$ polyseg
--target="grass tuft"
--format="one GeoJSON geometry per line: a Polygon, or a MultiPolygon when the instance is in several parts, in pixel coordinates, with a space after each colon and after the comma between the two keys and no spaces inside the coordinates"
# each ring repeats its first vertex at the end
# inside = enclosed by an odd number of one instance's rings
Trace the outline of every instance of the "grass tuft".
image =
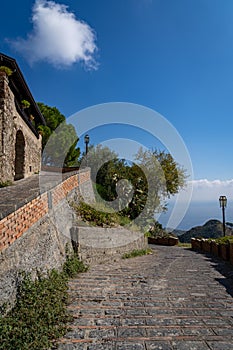
{"type": "Polygon", "coordinates": [[[152,250],[150,249],[142,249],[140,250],[134,250],[128,253],[125,253],[122,257],[122,259],[126,259],[135,257],[140,256],[151,254],[152,254],[152,250]]]}
{"type": "Polygon", "coordinates": [[[191,243],[184,243],[178,242],[178,247],[189,248],[193,247],[192,246],[191,243]]]}

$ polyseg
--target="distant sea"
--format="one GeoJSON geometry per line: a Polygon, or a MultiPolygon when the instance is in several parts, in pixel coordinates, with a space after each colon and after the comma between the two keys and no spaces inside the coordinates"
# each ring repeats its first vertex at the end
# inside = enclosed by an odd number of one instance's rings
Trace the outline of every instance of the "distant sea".
{"type": "MultiPolygon", "coordinates": [[[[187,211],[183,219],[178,226],[177,229],[188,230],[193,227],[197,226],[202,225],[206,222],[211,219],[216,219],[222,221],[222,210],[219,205],[218,201],[212,202],[205,202],[191,202],[187,211]]],[[[174,204],[170,203],[168,206],[168,211],[160,216],[158,220],[165,228],[166,227],[174,204]]],[[[226,222],[233,222],[233,202],[229,202],[225,210],[226,222]]]]}

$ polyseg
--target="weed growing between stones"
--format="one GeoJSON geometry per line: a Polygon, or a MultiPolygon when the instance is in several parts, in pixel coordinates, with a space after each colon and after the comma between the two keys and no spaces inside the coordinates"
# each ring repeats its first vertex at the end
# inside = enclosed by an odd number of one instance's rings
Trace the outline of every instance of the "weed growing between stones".
{"type": "Polygon", "coordinates": [[[178,242],[178,247],[185,248],[189,248],[190,250],[192,246],[191,243],[184,243],[178,242]]]}
{"type": "Polygon", "coordinates": [[[12,182],[10,181],[6,181],[4,182],[0,182],[0,188],[7,187],[12,185],[12,182]]]}
{"type": "Polygon", "coordinates": [[[151,254],[152,254],[152,250],[150,249],[143,249],[141,250],[133,250],[132,252],[126,253],[122,256],[122,259],[126,259],[135,257],[140,256],[151,254]]]}
{"type": "Polygon", "coordinates": [[[18,295],[16,303],[13,309],[4,316],[0,317],[0,350],[13,350],[17,349],[24,350],[34,350],[51,349],[57,339],[61,337],[67,332],[68,328],[67,323],[71,321],[72,319],[66,308],[68,300],[68,279],[74,277],[77,273],[86,271],[87,267],[80,261],[76,255],[68,255],[62,271],[59,272],[53,269],[46,277],[39,275],[35,281],[32,281],[30,274],[23,273],[23,278],[18,289],[18,295]]]}

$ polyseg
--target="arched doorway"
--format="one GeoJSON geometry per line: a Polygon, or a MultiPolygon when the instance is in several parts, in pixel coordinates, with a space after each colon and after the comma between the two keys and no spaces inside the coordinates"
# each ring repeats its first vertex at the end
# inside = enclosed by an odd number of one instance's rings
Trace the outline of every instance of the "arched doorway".
{"type": "Polygon", "coordinates": [[[23,133],[19,130],[16,134],[15,151],[15,173],[14,180],[18,180],[24,178],[25,159],[25,141],[23,133]]]}

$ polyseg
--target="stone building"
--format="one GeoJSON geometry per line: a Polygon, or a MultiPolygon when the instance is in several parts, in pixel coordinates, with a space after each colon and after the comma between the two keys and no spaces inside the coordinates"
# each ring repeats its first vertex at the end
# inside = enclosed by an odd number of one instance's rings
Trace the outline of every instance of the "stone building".
{"type": "Polygon", "coordinates": [[[19,67],[14,59],[10,57],[0,53],[0,183],[8,181],[14,181],[28,177],[40,171],[41,161],[41,136],[37,129],[38,125],[45,124],[45,121],[31,93],[19,67]],[[7,71],[6,67],[11,69],[7,71]]]}

